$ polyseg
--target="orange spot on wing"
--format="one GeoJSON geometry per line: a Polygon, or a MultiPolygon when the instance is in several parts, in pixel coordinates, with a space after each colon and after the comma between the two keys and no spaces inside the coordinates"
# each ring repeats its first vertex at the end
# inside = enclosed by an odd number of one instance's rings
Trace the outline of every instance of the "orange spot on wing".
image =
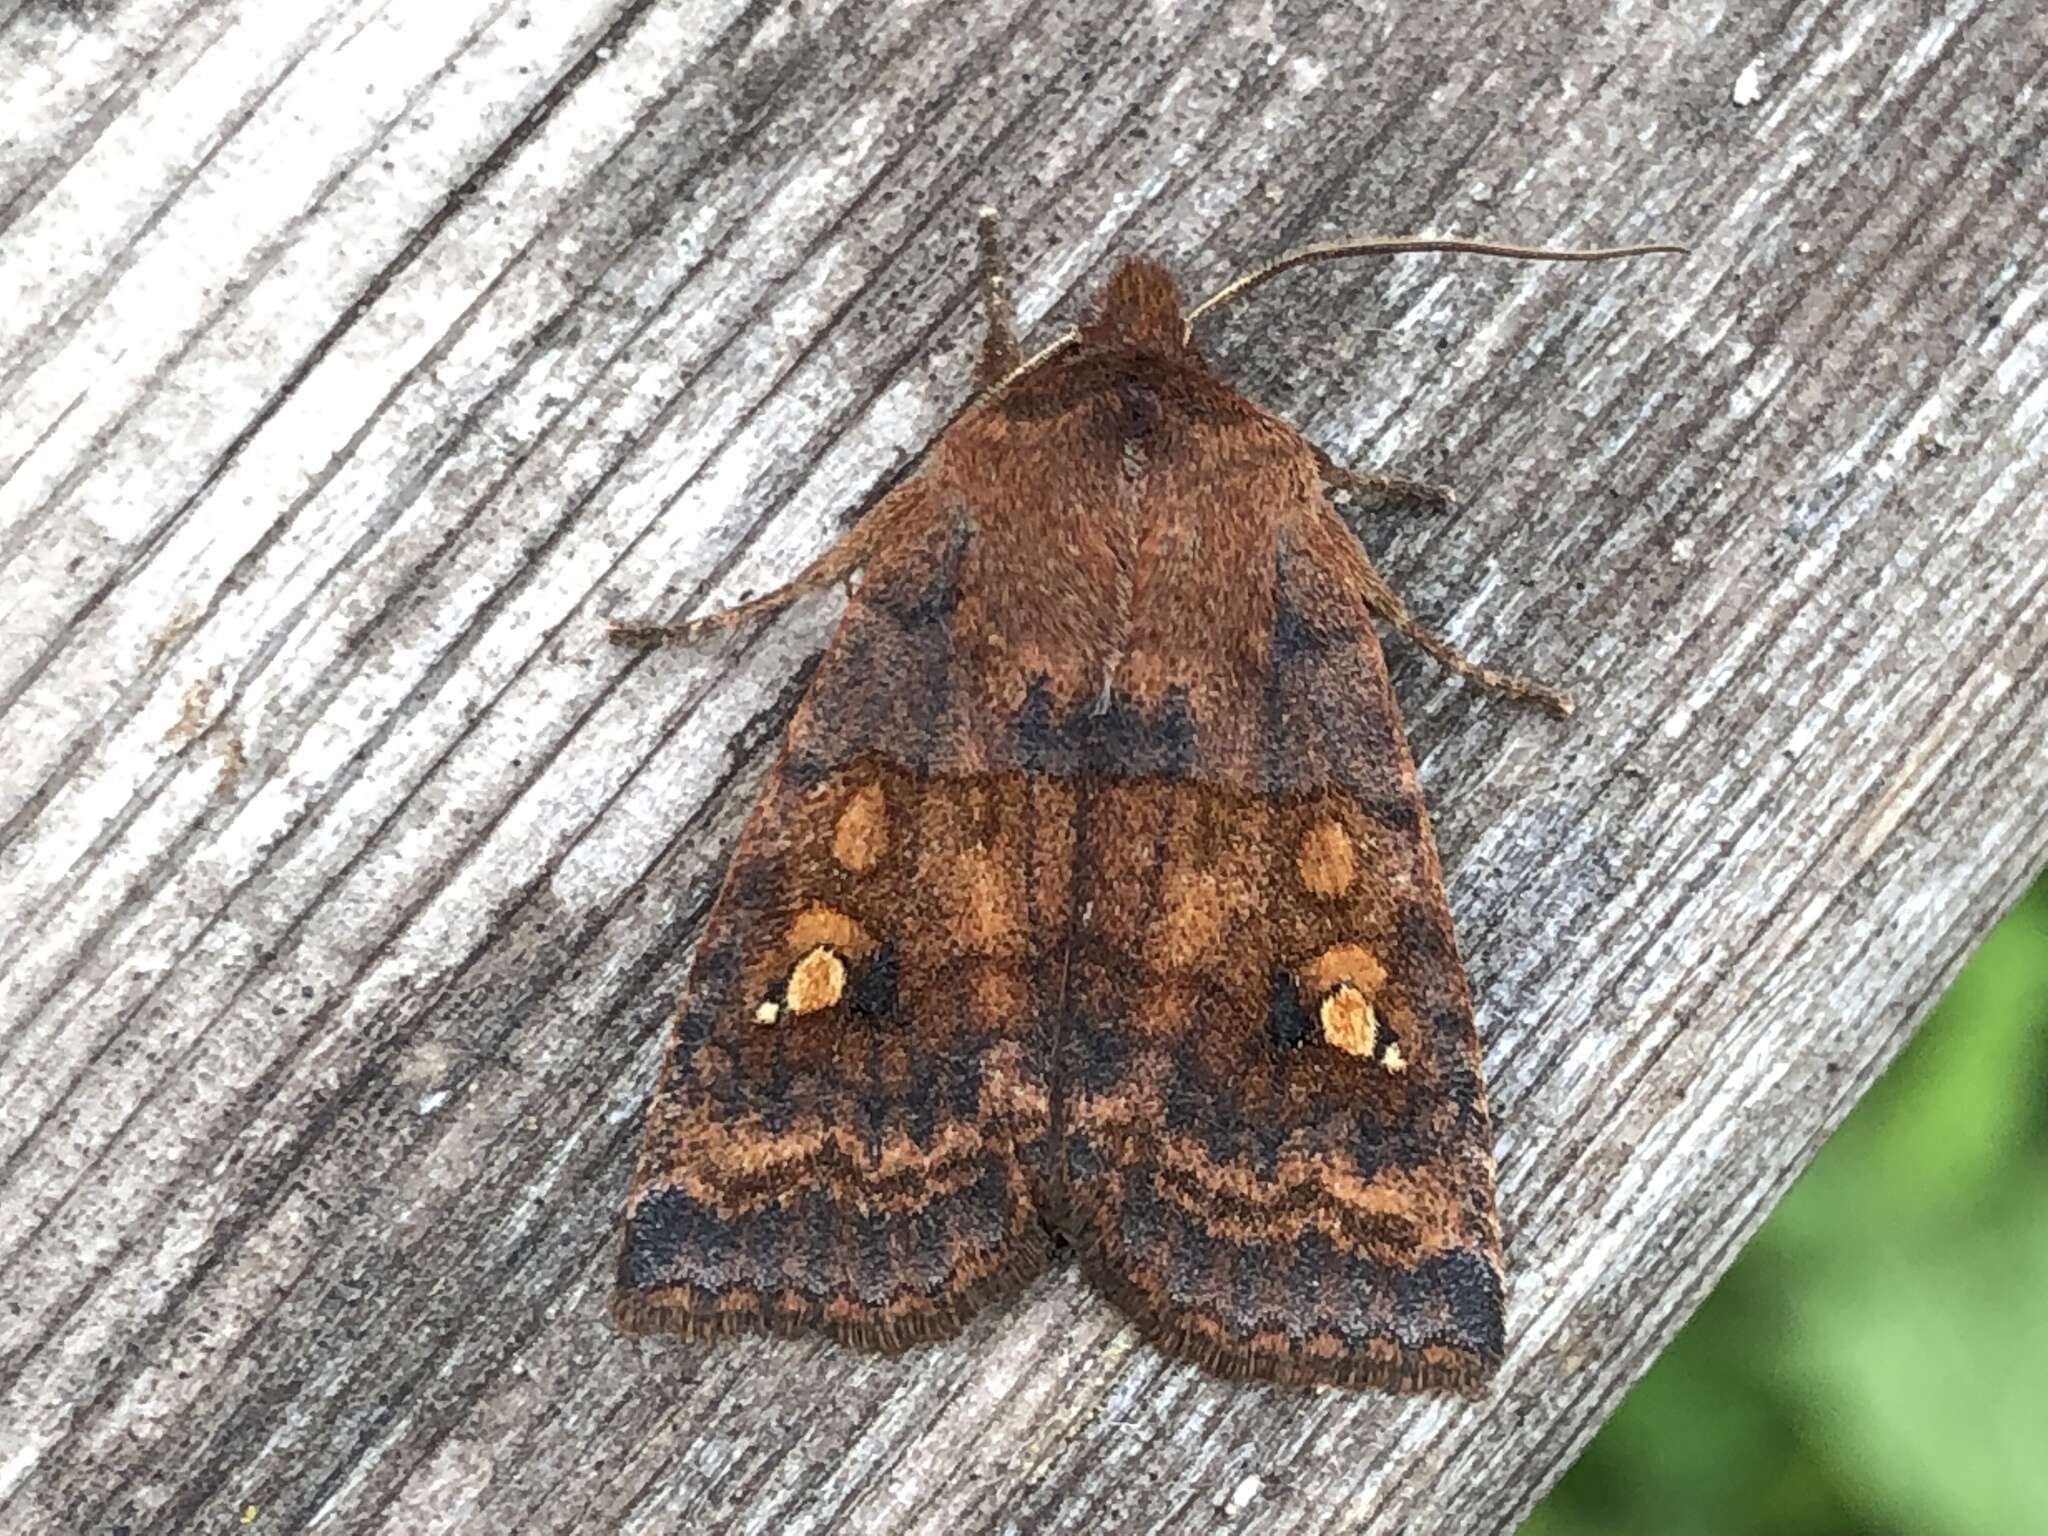
{"type": "Polygon", "coordinates": [[[829,949],[821,946],[808,950],[791,971],[786,992],[787,1007],[794,1014],[805,1014],[833,1006],[843,994],[847,975],[844,962],[829,949]]]}
{"type": "Polygon", "coordinates": [[[1349,888],[1356,876],[1356,855],[1353,842],[1343,826],[1333,819],[1325,819],[1312,826],[1302,837],[1297,854],[1297,871],[1302,884],[1314,894],[1332,898],[1349,888]]]}
{"type": "Polygon", "coordinates": [[[1378,1022],[1370,1003],[1356,987],[1347,983],[1337,987],[1321,1004],[1319,1014],[1326,1043],[1354,1055],[1370,1056],[1374,1050],[1378,1034],[1378,1022]]]}
{"type": "Polygon", "coordinates": [[[849,798],[836,823],[832,848],[834,860],[853,873],[865,873],[879,861],[887,847],[887,812],[882,791],[878,784],[868,783],[849,798]]]}
{"type": "Polygon", "coordinates": [[[1165,878],[1158,932],[1149,958],[1155,970],[1170,973],[1202,967],[1220,945],[1234,908],[1216,875],[1203,871],[1175,870],[1165,878]]]}
{"type": "Polygon", "coordinates": [[[1310,993],[1326,993],[1344,983],[1350,982],[1367,998],[1375,996],[1384,984],[1386,977],[1384,967],[1370,951],[1359,945],[1342,945],[1328,949],[1301,970],[1301,977],[1310,993]]]}
{"type": "Polygon", "coordinates": [[[791,923],[787,937],[788,947],[795,952],[826,945],[856,958],[862,958],[876,946],[862,926],[845,914],[824,906],[812,906],[800,913],[791,923]]]}
{"type": "Polygon", "coordinates": [[[972,954],[1008,953],[1022,948],[1023,937],[1017,881],[1013,873],[1002,866],[987,848],[974,847],[961,851],[950,862],[945,875],[947,904],[953,917],[952,928],[961,949],[972,954]]]}

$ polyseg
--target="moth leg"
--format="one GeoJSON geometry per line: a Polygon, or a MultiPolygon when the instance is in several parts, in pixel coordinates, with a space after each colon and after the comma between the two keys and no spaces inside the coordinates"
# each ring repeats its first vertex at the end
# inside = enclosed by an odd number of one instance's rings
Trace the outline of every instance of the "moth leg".
{"type": "Polygon", "coordinates": [[[1451,509],[1456,501],[1453,487],[1391,475],[1363,473],[1338,464],[1320,449],[1310,445],[1316,459],[1321,477],[1327,486],[1353,492],[1377,501],[1406,503],[1424,510],[1443,511],[1451,509]]]}
{"type": "Polygon", "coordinates": [[[674,624],[607,620],[607,636],[614,644],[642,648],[697,641],[709,634],[782,609],[796,599],[848,580],[881,548],[915,530],[930,516],[930,504],[918,478],[898,482],[860,516],[848,531],[790,582],[742,602],[674,624]]]}
{"type": "Polygon", "coordinates": [[[730,628],[750,618],[779,611],[798,598],[827,588],[850,577],[868,555],[873,540],[861,538],[862,528],[858,526],[834,544],[791,582],[733,605],[677,623],[655,623],[607,620],[607,638],[614,644],[642,648],[695,641],[715,631],[730,628]]]}
{"type": "Polygon", "coordinates": [[[1575,708],[1569,696],[1527,677],[1498,671],[1474,663],[1416,619],[1377,571],[1366,565],[1365,598],[1373,612],[1446,669],[1463,678],[1515,698],[1531,701],[1560,717],[1569,717],[1575,708]]]}
{"type": "Polygon", "coordinates": [[[997,211],[990,205],[978,210],[979,278],[987,328],[975,372],[976,388],[986,389],[1009,377],[1024,361],[1016,335],[1008,298],[1008,284],[997,224],[997,211]]]}

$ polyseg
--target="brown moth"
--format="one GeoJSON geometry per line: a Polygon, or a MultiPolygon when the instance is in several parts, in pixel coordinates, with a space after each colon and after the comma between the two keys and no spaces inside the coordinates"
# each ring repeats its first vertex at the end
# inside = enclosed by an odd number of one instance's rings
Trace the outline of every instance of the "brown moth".
{"type": "Polygon", "coordinates": [[[690,625],[613,625],[626,645],[685,639],[862,573],[736,848],[673,1024],[626,1209],[614,1315],[632,1333],[820,1332],[885,1353],[953,1333],[983,1304],[1018,1291],[1068,1243],[1085,1273],[1157,1346],[1222,1376],[1419,1390],[1477,1390],[1503,1355],[1502,1268],[1481,1060],[1434,844],[1374,627],[1385,622],[1461,675],[1567,714],[1562,694],[1472,665],[1412,618],[1330,504],[1327,488],[1446,503],[1442,489],[1343,470],[1212,372],[1191,341],[1194,318],[1291,266],[1322,257],[1427,250],[1590,261],[1674,246],[1564,252],[1428,239],[1353,242],[1294,251],[1187,312],[1165,269],[1125,260],[1078,331],[1020,362],[986,213],[981,247],[989,327],[974,400],[843,540],[789,586],[690,625]]]}

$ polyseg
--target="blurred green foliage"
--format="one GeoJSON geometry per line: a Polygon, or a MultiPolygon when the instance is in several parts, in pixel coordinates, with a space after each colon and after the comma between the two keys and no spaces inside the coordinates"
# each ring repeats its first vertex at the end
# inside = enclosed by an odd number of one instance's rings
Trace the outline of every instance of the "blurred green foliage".
{"type": "Polygon", "coordinates": [[[2002,1536],[2048,1530],[2048,875],[2044,875],[1980,946],[1914,1039],[1824,1147],[1713,1292],[1520,1532],[1520,1536],[1744,1535],[2002,1536]]]}

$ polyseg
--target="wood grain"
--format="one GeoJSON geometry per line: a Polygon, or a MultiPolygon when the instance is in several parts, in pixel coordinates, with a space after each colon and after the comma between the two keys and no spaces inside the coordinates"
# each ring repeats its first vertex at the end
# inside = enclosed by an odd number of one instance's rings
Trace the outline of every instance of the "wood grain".
{"type": "Polygon", "coordinates": [[[2017,6],[1795,3],[1695,20],[1689,7],[995,4],[282,5],[0,2],[0,580],[0,932],[0,1528],[126,1530],[964,1532],[1505,1530],[1520,1518],[1671,1334],[2047,850],[2048,243],[2042,23],[2017,6]],[[723,857],[836,604],[695,650],[634,659],[601,644],[602,617],[700,609],[792,574],[961,402],[973,352],[972,209],[1005,210],[1026,319],[1062,324],[1122,250],[1162,256],[1199,292],[1301,238],[1417,229],[1553,242],[1689,239],[1685,263],[1556,270],[1429,257],[1294,274],[1218,320],[1207,343],[1240,385],[1348,463],[1456,483],[1457,514],[1367,523],[1367,539],[1415,609],[1480,658],[1562,682],[1583,704],[1568,724],[1472,695],[1395,646],[1395,673],[1440,831],[1500,1123],[1511,1353],[1494,1393],[1473,1404],[1223,1386],[1153,1356],[1066,1272],[950,1343],[889,1364],[806,1343],[681,1349],[620,1339],[603,1317],[614,1221],[663,1023],[723,857]]]}

